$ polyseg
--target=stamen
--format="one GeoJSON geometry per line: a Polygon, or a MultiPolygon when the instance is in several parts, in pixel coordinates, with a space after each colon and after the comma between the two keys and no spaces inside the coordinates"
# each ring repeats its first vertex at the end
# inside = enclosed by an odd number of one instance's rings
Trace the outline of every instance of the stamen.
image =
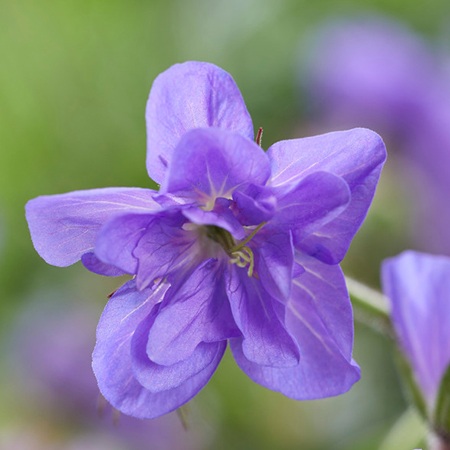
{"type": "Polygon", "coordinates": [[[260,146],[261,148],[262,144],[263,129],[264,128],[260,127],[257,134],[256,139],[256,144],[260,146]]]}
{"type": "Polygon", "coordinates": [[[232,253],[233,258],[230,259],[230,262],[235,264],[239,267],[244,268],[248,265],[249,267],[247,272],[249,277],[252,277],[254,268],[254,256],[252,250],[247,246],[243,246],[241,250],[238,250],[232,253]]]}

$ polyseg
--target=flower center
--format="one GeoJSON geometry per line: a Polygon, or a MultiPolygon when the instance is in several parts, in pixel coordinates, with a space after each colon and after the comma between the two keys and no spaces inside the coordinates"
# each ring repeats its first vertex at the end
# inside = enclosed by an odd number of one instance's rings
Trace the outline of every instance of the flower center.
{"type": "Polygon", "coordinates": [[[254,256],[252,250],[246,245],[256,234],[266,222],[262,222],[242,241],[236,244],[230,233],[224,229],[216,226],[206,226],[206,237],[219,244],[224,250],[229,257],[230,262],[242,268],[248,267],[247,273],[249,277],[253,277],[254,267],[254,256]]]}

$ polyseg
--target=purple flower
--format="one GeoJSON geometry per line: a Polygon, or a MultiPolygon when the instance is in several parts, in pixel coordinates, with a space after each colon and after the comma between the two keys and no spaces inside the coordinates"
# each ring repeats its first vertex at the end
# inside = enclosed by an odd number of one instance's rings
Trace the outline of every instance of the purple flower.
{"type": "Polygon", "coordinates": [[[360,378],[360,370],[351,357],[353,336],[352,310],[339,264],[368,211],[385,157],[385,148],[378,134],[361,129],[275,143],[266,154],[253,140],[253,125],[239,91],[230,75],[210,63],[189,62],[171,67],[154,81],[146,111],[148,139],[147,168],[150,176],[162,186],[159,193],[148,189],[126,188],[102,189],[35,198],[27,204],[27,215],[34,246],[47,263],[65,267],[80,259],[88,269],[104,275],[131,274],[136,276],[115,293],[105,309],[98,326],[93,366],[102,393],[117,409],[134,416],[151,418],[167,413],[191,399],[208,381],[222,358],[228,340],[238,365],[253,381],[297,400],[321,398],[344,393],[360,378]]]}
{"type": "Polygon", "coordinates": [[[336,126],[359,126],[363,124],[382,131],[392,138],[401,139],[410,139],[410,135],[422,127],[428,113],[440,104],[448,100],[448,87],[444,86],[442,70],[436,57],[425,41],[400,23],[385,18],[368,16],[357,19],[336,21],[329,23],[315,36],[303,69],[302,80],[320,109],[321,115],[327,118],[329,124],[336,126]]]}
{"type": "Polygon", "coordinates": [[[415,376],[429,407],[433,406],[442,377],[450,362],[450,258],[411,251],[406,251],[399,255],[384,261],[382,267],[382,284],[385,295],[390,299],[392,306],[391,314],[393,325],[402,349],[412,365],[415,376]]]}

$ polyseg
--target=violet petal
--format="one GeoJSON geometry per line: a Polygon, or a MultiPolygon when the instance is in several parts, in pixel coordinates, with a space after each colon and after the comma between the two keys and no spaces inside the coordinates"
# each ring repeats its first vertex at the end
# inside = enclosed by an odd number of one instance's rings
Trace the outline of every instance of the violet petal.
{"type": "Polygon", "coordinates": [[[293,367],[274,367],[258,365],[251,361],[246,354],[239,339],[230,339],[230,345],[234,356],[241,369],[254,381],[270,389],[278,391],[291,398],[299,400],[312,400],[341,394],[349,390],[360,377],[360,369],[351,357],[351,350],[353,337],[351,307],[342,274],[337,266],[330,266],[310,258],[303,261],[306,269],[294,282],[291,300],[286,309],[286,327],[298,344],[301,357],[299,364],[293,367]]]}
{"type": "Polygon", "coordinates": [[[213,211],[206,211],[200,208],[194,206],[183,209],[183,214],[190,222],[201,225],[213,225],[225,229],[236,239],[243,239],[245,236],[245,231],[243,227],[239,222],[232,212],[229,207],[231,200],[220,197],[215,200],[213,211]]]}
{"type": "Polygon", "coordinates": [[[285,308],[281,304],[272,298],[263,287],[260,281],[249,277],[246,270],[232,266],[230,270],[227,288],[228,296],[235,321],[244,336],[234,339],[242,343],[243,351],[247,358],[258,365],[280,367],[296,366],[300,359],[297,345],[280,320],[275,307],[285,308]]]}
{"type": "Polygon", "coordinates": [[[411,251],[406,251],[395,257],[385,260],[382,265],[382,280],[383,290],[392,303],[392,320],[397,336],[404,351],[411,362],[419,384],[431,405],[442,377],[450,361],[450,328],[449,324],[450,310],[450,258],[443,256],[432,255],[411,251]]]}
{"type": "Polygon", "coordinates": [[[153,307],[162,300],[166,288],[163,284],[155,290],[149,289],[141,291],[136,290],[134,281],[130,281],[115,293],[104,310],[97,329],[97,342],[93,356],[93,367],[101,392],[113,406],[126,414],[141,418],[154,418],[160,416],[176,409],[196,395],[206,384],[216,369],[222,357],[226,347],[226,343],[221,343],[216,354],[207,367],[175,388],[156,393],[152,393],[146,389],[136,380],[132,366],[131,343],[132,337],[140,323],[150,314],[153,307]]]}
{"type": "Polygon", "coordinates": [[[47,263],[61,267],[70,265],[79,260],[84,253],[92,252],[96,238],[101,227],[110,219],[115,216],[132,212],[153,211],[161,207],[151,198],[156,192],[149,189],[129,188],[107,188],[83,191],[76,191],[65,194],[38,197],[29,201],[26,206],[26,215],[33,243],[38,253],[47,263]]]}
{"type": "Polygon", "coordinates": [[[255,254],[257,255],[256,262],[256,269],[262,284],[269,294],[276,299],[284,303],[288,300],[291,294],[294,260],[294,250],[291,233],[282,231],[275,227],[265,226],[257,234],[253,241],[257,244],[255,254]]]}
{"type": "Polygon", "coordinates": [[[147,137],[147,169],[151,178],[161,184],[163,180],[168,167],[173,159],[174,149],[183,135],[189,130],[195,128],[217,127],[240,134],[248,139],[253,140],[253,128],[252,121],[240,92],[232,77],[226,72],[213,64],[189,61],[182,64],[176,64],[158,76],[153,83],[146,109],[147,137]]]}
{"type": "Polygon", "coordinates": [[[240,223],[246,226],[258,225],[263,222],[268,221],[274,216],[276,209],[277,201],[271,190],[263,187],[251,184],[246,188],[245,192],[241,191],[237,191],[233,192],[233,199],[235,202],[234,208],[236,212],[236,216],[240,223]]]}
{"type": "Polygon", "coordinates": [[[272,165],[272,175],[271,182],[272,186],[280,186],[300,179],[308,174],[319,170],[330,172],[343,178],[349,185],[351,192],[351,202],[342,214],[316,232],[302,243],[301,249],[329,264],[335,264],[341,261],[347,251],[352,238],[363,222],[371,203],[383,164],[386,158],[386,149],[380,137],[375,133],[369,130],[359,128],[347,131],[329,133],[313,137],[278,142],[268,149],[267,153],[272,165]]]}
{"type": "Polygon", "coordinates": [[[95,254],[91,252],[87,252],[89,253],[84,253],[81,257],[81,261],[85,268],[97,274],[107,276],[114,277],[124,275],[126,272],[119,268],[115,266],[110,264],[106,264],[97,258],[95,254]]]}
{"type": "Polygon", "coordinates": [[[171,365],[190,358],[201,342],[216,342],[240,335],[240,331],[235,324],[226,293],[222,272],[223,268],[215,260],[208,260],[198,267],[184,283],[172,294],[170,289],[167,294],[170,304],[160,311],[149,331],[147,350],[148,355],[152,361],[164,365],[171,365]]]}
{"type": "Polygon", "coordinates": [[[277,200],[277,211],[270,223],[284,230],[292,230],[294,240],[294,244],[297,248],[304,239],[340,215],[348,207],[351,195],[347,183],[340,177],[328,172],[319,171],[310,174],[293,185],[288,185],[282,188],[274,190],[277,200]]]}
{"type": "Polygon", "coordinates": [[[242,189],[250,183],[264,186],[270,175],[270,164],[266,154],[258,145],[239,134],[216,128],[204,128],[192,130],[185,134],[173,152],[173,156],[165,179],[161,186],[161,193],[173,193],[180,197],[185,197],[212,209],[216,198],[220,197],[231,198],[233,191],[238,188],[242,189]]]}
{"type": "Polygon", "coordinates": [[[160,365],[152,361],[147,354],[147,346],[149,338],[149,330],[153,325],[157,314],[151,314],[139,324],[133,336],[131,343],[132,369],[136,380],[145,388],[154,393],[170,390],[179,386],[188,379],[197,374],[207,367],[216,356],[219,350],[223,347],[224,342],[208,343],[200,343],[194,350],[188,359],[169,365],[160,365]]]}

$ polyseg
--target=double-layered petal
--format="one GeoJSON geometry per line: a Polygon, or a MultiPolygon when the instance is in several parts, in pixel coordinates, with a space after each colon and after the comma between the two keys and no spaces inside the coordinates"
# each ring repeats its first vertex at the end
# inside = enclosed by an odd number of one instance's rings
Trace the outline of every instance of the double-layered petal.
{"type": "Polygon", "coordinates": [[[188,360],[168,367],[155,364],[145,355],[146,338],[154,318],[152,312],[163,299],[168,286],[162,285],[155,289],[137,290],[132,280],[126,284],[115,293],[104,310],[97,329],[97,343],[93,356],[93,368],[101,391],[114,407],[127,414],[143,418],[154,418],[173,410],[192,398],[208,381],[214,372],[225,350],[226,342],[207,344],[198,348],[188,360]]]}
{"type": "Polygon", "coordinates": [[[353,338],[352,311],[342,272],[338,266],[327,265],[313,258],[304,256],[296,258],[302,266],[295,271],[299,274],[293,279],[293,291],[285,311],[284,324],[291,337],[298,346],[300,357],[300,363],[289,367],[257,364],[249,358],[240,339],[230,340],[233,354],[240,368],[254,381],[270,389],[280,392],[289,397],[300,400],[310,400],[345,393],[360,377],[360,370],[351,355],[353,338]]]}
{"type": "Polygon", "coordinates": [[[383,164],[386,158],[386,150],[382,140],[376,133],[365,129],[355,129],[350,131],[330,133],[314,137],[279,142],[270,147],[267,153],[271,162],[272,170],[271,185],[279,189],[287,184],[300,180],[310,174],[322,171],[338,176],[347,182],[350,193],[349,201],[347,207],[331,221],[325,223],[300,243],[297,248],[315,257],[328,264],[336,264],[341,261],[349,247],[351,240],[363,222],[373,198],[383,164]]]}
{"type": "Polygon", "coordinates": [[[239,89],[230,75],[218,67],[212,64],[197,62],[188,62],[175,65],[158,76],[153,83],[146,109],[147,139],[147,169],[150,177],[160,184],[164,181],[165,174],[172,159],[174,150],[182,136],[189,130],[199,128],[215,127],[235,132],[251,140],[253,139],[253,124],[239,89]]]}

